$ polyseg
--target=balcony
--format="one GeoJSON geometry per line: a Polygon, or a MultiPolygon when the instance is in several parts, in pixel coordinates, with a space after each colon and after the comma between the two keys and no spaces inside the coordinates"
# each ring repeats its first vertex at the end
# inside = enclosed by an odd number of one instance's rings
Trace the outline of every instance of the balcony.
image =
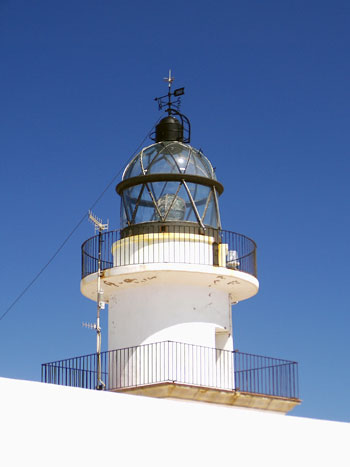
{"type": "Polygon", "coordinates": [[[101,248],[101,270],[107,270],[116,267],[134,265],[158,263],[173,263],[223,267],[229,269],[243,272],[255,277],[257,276],[256,263],[256,243],[248,237],[237,233],[209,228],[204,231],[192,225],[164,225],[151,223],[130,227],[129,229],[110,231],[92,237],[84,242],[82,246],[82,278],[97,272],[98,268],[99,244],[101,248]]]}
{"type": "MultiPolygon", "coordinates": [[[[101,356],[101,375],[108,391],[132,393],[158,397],[167,397],[194,400],[269,410],[286,413],[300,403],[298,391],[298,366],[296,362],[248,354],[237,351],[229,351],[170,341],[161,342],[103,352],[101,356]]],[[[97,381],[97,353],[49,363],[42,364],[42,382],[89,389],[96,389],[97,381]]]]}

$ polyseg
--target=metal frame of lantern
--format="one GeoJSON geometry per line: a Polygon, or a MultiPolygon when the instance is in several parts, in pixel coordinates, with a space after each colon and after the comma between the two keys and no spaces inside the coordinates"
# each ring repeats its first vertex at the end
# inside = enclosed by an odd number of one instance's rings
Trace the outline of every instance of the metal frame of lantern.
{"type": "MultiPolygon", "coordinates": [[[[220,196],[223,191],[223,186],[216,180],[189,174],[153,174],[149,175],[139,176],[125,180],[118,184],[116,189],[118,193],[122,198],[123,205],[126,201],[123,197],[124,190],[133,186],[142,185],[133,213],[132,219],[128,219],[129,226],[135,223],[133,221],[135,218],[137,209],[141,206],[153,206],[162,222],[165,222],[168,215],[178,195],[176,193],[172,204],[169,208],[165,216],[160,212],[158,202],[160,198],[156,199],[149,186],[149,183],[158,182],[179,182],[179,187],[183,185],[188,195],[189,200],[196,215],[198,223],[205,229],[203,222],[212,194],[213,195],[217,213],[218,215],[218,223],[221,228],[217,195],[217,192],[220,196]],[[187,182],[212,187],[213,189],[209,194],[206,201],[206,205],[202,217],[199,213],[195,201],[187,184],[187,182]],[[152,201],[148,202],[141,199],[143,192],[146,187],[152,201]]],[[[124,206],[126,216],[128,216],[127,211],[124,206]]]]}
{"type": "Polygon", "coordinates": [[[220,216],[218,202],[218,194],[221,195],[224,187],[216,180],[213,168],[207,158],[199,151],[180,142],[173,142],[157,143],[145,148],[129,163],[124,172],[122,181],[117,185],[116,190],[122,199],[121,207],[122,217],[125,213],[125,227],[141,223],[183,221],[199,225],[204,230],[208,227],[221,229],[220,216]],[[152,217],[149,215],[147,219],[137,220],[138,210],[143,207],[153,209],[152,217]],[[210,221],[206,221],[207,211],[213,197],[215,220],[214,224],[210,221]],[[209,192],[197,200],[198,190],[201,186],[210,188],[209,192]],[[155,193],[153,183],[165,183],[159,195],[155,193]],[[150,173],[157,163],[166,164],[160,172],[150,173]],[[166,192],[167,183],[178,182],[177,187],[173,187],[170,193],[166,192]],[[127,192],[128,188],[140,186],[139,191],[132,194],[127,192]],[[187,159],[181,168],[175,155],[180,155],[181,159],[187,159]],[[180,212],[182,207],[187,214],[187,219],[181,218],[180,212]],[[205,173],[207,176],[185,172],[188,170],[205,173]],[[188,220],[194,212],[196,222],[188,220]],[[195,184],[192,194],[188,184],[195,184]],[[184,187],[182,196],[186,196],[187,202],[180,195],[180,191],[184,187]],[[137,176],[127,177],[135,171],[137,176]],[[199,206],[205,206],[201,213],[199,206]],[[148,165],[144,161],[149,157],[148,165]],[[149,149],[149,155],[144,153],[149,149]]]}

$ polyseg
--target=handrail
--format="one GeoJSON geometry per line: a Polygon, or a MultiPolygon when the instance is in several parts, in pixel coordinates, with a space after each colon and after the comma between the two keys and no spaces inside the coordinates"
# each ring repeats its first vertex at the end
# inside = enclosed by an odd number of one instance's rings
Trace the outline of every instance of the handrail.
{"type": "MultiPolygon", "coordinates": [[[[297,362],[243,353],[238,351],[229,351],[196,345],[170,341],[164,341],[155,343],[102,352],[101,356],[102,374],[108,390],[116,390],[165,382],[184,384],[280,397],[291,399],[299,399],[298,382],[298,366],[297,362]]],[[[53,362],[42,364],[42,382],[92,389],[97,387],[97,354],[91,354],[53,362]]]]}
{"type": "MultiPolygon", "coordinates": [[[[166,231],[159,230],[159,225],[152,226],[148,225],[136,235],[125,236],[125,232],[118,230],[104,232],[102,236],[101,269],[106,270],[114,267],[140,264],[163,263],[174,263],[208,265],[226,267],[257,276],[256,261],[256,245],[254,241],[245,235],[224,230],[216,231],[212,228],[206,232],[198,233],[198,227],[179,225],[166,226],[166,231]],[[234,261],[227,261],[229,252],[234,252],[234,261]]],[[[82,245],[82,278],[97,272],[98,266],[98,234],[86,240],[82,245]]]]}

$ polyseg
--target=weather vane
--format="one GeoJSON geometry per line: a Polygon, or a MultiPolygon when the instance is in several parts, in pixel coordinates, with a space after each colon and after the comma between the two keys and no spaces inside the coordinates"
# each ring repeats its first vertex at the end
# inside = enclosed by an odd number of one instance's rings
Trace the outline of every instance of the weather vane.
{"type": "Polygon", "coordinates": [[[168,77],[163,78],[164,81],[168,82],[169,91],[171,88],[172,82],[173,82],[175,78],[171,76],[171,69],[169,69],[169,73],[168,77]]]}
{"type": "Polygon", "coordinates": [[[171,70],[169,69],[168,77],[162,79],[168,83],[168,94],[160,97],[153,99],[158,102],[158,106],[159,110],[164,109],[162,108],[167,107],[166,111],[170,116],[173,112],[173,110],[179,110],[181,102],[180,96],[184,95],[184,87],[176,89],[171,93],[171,87],[173,82],[175,78],[171,74],[171,70]],[[172,97],[174,97],[177,99],[172,100],[172,97]]]}

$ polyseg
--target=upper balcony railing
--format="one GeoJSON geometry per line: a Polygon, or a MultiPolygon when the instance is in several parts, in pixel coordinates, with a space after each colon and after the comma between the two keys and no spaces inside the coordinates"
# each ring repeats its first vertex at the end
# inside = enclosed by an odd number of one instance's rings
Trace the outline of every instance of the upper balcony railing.
{"type": "MultiPolygon", "coordinates": [[[[103,352],[101,354],[101,374],[107,390],[121,390],[163,383],[183,384],[193,386],[292,399],[298,400],[298,366],[296,362],[244,353],[236,351],[230,351],[177,342],[166,341],[161,342],[103,352]]],[[[97,383],[97,354],[93,354],[49,363],[42,364],[42,382],[91,389],[96,389],[97,383]]]]}
{"type": "Polygon", "coordinates": [[[148,224],[140,225],[138,230],[128,231],[122,230],[109,231],[92,237],[84,242],[82,246],[82,278],[98,271],[98,260],[99,242],[101,247],[101,270],[121,266],[156,263],[175,263],[218,266],[241,271],[257,277],[256,260],[256,245],[254,241],[244,235],[223,230],[208,229],[202,232],[198,227],[183,225],[170,225],[162,226],[148,224]]]}

